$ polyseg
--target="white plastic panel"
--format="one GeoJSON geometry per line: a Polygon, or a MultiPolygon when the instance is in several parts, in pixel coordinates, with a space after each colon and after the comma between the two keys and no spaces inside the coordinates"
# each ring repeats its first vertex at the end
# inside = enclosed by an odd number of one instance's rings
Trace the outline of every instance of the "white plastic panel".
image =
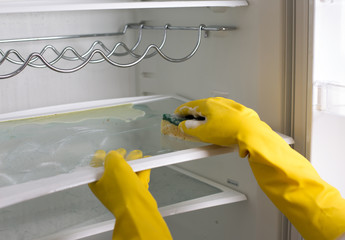
{"type": "Polygon", "coordinates": [[[0,1],[0,13],[10,13],[33,12],[67,11],[84,10],[98,10],[121,9],[134,9],[157,8],[179,8],[202,7],[236,7],[247,6],[248,4],[246,0],[212,1],[123,1],[105,0],[101,1],[89,0],[82,0],[64,1],[58,0],[46,2],[38,1],[27,1],[19,0],[15,1],[14,0],[10,1],[0,1]]]}
{"type": "MultiPolygon", "coordinates": [[[[135,96],[135,72],[134,68],[122,69],[114,67],[107,63],[91,64],[79,71],[69,74],[61,74],[46,68],[37,69],[28,67],[22,73],[12,78],[0,81],[0,113],[6,113],[49,106],[98,100],[135,96]]],[[[0,29],[2,33],[1,39],[8,39],[63,35],[83,34],[106,33],[121,31],[126,24],[138,21],[134,17],[134,11],[120,10],[104,11],[82,11],[77,13],[72,11],[65,12],[0,14],[0,29]]],[[[40,52],[46,45],[53,45],[58,51],[62,51],[68,46],[75,48],[80,52],[86,51],[91,46],[93,42],[100,41],[111,50],[115,42],[122,41],[132,47],[136,40],[136,31],[127,31],[126,36],[112,37],[66,39],[47,41],[37,41],[28,43],[0,43],[0,51],[6,52],[14,48],[25,58],[33,52],[40,52]]],[[[19,66],[5,61],[0,68],[0,74],[11,72],[19,66]]],[[[77,62],[59,65],[64,68],[75,66],[77,62]]],[[[47,51],[48,58],[52,59],[51,51],[47,51]]],[[[4,1],[0,1],[0,10],[4,1]]],[[[46,4],[51,1],[41,1],[46,4]]]]}
{"type": "MultiPolygon", "coordinates": [[[[112,230],[114,226],[114,219],[110,212],[96,199],[86,185],[60,192],[55,193],[5,208],[0,209],[0,213],[1,236],[5,239],[17,240],[30,239],[54,240],[78,239],[85,237],[112,230]]],[[[151,174],[150,191],[158,203],[159,209],[163,217],[196,210],[210,207],[242,201],[246,200],[246,196],[223,186],[175,167],[164,167],[153,169],[151,174]]]]}

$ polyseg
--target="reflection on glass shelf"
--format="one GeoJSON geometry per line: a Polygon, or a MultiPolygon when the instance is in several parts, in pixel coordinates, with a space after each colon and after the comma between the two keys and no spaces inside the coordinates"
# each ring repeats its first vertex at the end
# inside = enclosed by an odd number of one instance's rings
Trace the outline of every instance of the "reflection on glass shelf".
{"type": "Polygon", "coordinates": [[[87,166],[96,150],[103,149],[107,151],[122,147],[128,150],[139,149],[143,151],[145,155],[156,155],[203,145],[202,144],[182,141],[165,136],[161,136],[160,125],[162,114],[171,112],[183,102],[173,98],[166,98],[162,100],[130,105],[130,104],[91,110],[33,118],[21,120],[8,121],[0,123],[0,187],[48,177],[70,172],[79,167],[87,166]]]}
{"type": "MultiPolygon", "coordinates": [[[[73,233],[75,237],[67,239],[77,239],[76,234],[86,235],[81,229],[91,229],[96,225],[100,226],[104,223],[111,222],[107,230],[111,230],[113,226],[113,217],[93,195],[87,186],[83,185],[78,187],[55,193],[14,205],[6,208],[0,209],[0,215],[1,237],[5,239],[17,240],[34,239],[40,238],[47,239],[62,239],[62,235],[66,232],[73,233]]],[[[176,168],[166,167],[153,169],[151,174],[150,191],[155,198],[161,211],[164,216],[228,203],[246,200],[246,197],[242,194],[232,190],[187,173],[176,168]],[[171,206],[174,210],[168,213],[163,208],[171,206]],[[214,195],[216,200],[208,200],[204,198],[214,195]],[[197,199],[203,199],[198,203],[190,202],[197,199]],[[222,194],[227,192],[226,197],[217,194],[222,194]]],[[[100,230],[94,229],[92,234],[96,234],[100,230]]]]}

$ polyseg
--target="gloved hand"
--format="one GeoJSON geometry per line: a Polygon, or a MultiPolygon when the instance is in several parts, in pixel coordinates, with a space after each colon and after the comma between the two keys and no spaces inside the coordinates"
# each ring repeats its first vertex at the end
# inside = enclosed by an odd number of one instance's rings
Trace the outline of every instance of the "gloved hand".
{"type": "MultiPolygon", "coordinates": [[[[99,166],[104,158],[104,174],[98,181],[89,184],[90,189],[109,211],[112,212],[116,219],[115,228],[113,234],[113,239],[120,240],[130,240],[134,239],[147,240],[159,239],[161,240],[172,239],[168,228],[158,210],[157,203],[148,190],[148,185],[150,178],[150,170],[141,171],[136,174],[129,165],[124,158],[126,154],[125,148],[110,152],[106,155],[105,151],[101,150],[97,151],[90,165],[99,166]]],[[[141,150],[134,150],[127,155],[126,160],[134,160],[143,157],[141,150]]]]}
{"type": "Polygon", "coordinates": [[[202,141],[219,145],[228,146],[238,143],[239,134],[245,135],[248,130],[255,126],[260,119],[256,112],[230,99],[218,98],[210,98],[208,99],[204,99],[192,101],[184,104],[180,106],[175,110],[175,114],[181,116],[193,115],[194,118],[205,117],[205,121],[195,120],[187,120],[179,124],[180,129],[187,134],[198,138],[202,141]]]}
{"type": "Polygon", "coordinates": [[[227,146],[238,143],[240,156],[244,157],[248,155],[248,159],[253,172],[260,187],[271,200],[286,216],[306,240],[328,240],[335,239],[345,232],[345,200],[341,196],[338,190],[323,181],[308,160],[294,150],[277,134],[266,124],[262,122],[254,111],[228,99],[220,98],[210,98],[190,102],[182,105],[176,109],[175,114],[182,116],[190,115],[206,117],[204,121],[188,120],[180,123],[179,127],[187,134],[196,137],[205,142],[227,146]]]}

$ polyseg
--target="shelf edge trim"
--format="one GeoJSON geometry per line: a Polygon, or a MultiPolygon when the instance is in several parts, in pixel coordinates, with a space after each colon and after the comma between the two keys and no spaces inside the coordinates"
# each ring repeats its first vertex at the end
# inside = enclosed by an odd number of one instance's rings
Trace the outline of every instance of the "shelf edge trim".
{"type": "MultiPolygon", "coordinates": [[[[0,188],[0,208],[2,208],[16,204],[25,201],[56,192],[61,191],[96,181],[103,175],[104,169],[103,167],[95,168],[87,166],[86,167],[82,167],[70,173],[61,174],[56,176],[31,181],[15,185],[12,185],[0,188]]],[[[236,148],[230,148],[213,145],[209,145],[201,147],[183,150],[154,156],[136,160],[134,161],[130,161],[129,164],[135,172],[169,165],[208,157],[233,152],[236,148]]]]}
{"type": "Polygon", "coordinates": [[[214,7],[227,7],[227,8],[248,6],[248,2],[245,0],[233,0],[229,1],[159,1],[137,2],[124,2],[104,3],[100,2],[88,3],[59,3],[52,4],[32,3],[24,3],[24,1],[19,1],[15,3],[1,3],[0,13],[19,13],[42,12],[74,11],[97,10],[109,10],[136,9],[173,8],[214,7]]]}

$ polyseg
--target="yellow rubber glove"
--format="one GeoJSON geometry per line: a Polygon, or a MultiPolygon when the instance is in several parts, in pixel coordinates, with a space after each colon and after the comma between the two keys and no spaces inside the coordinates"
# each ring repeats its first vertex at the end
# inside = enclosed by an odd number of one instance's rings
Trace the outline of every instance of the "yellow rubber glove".
{"type": "Polygon", "coordinates": [[[133,239],[148,240],[159,239],[161,240],[172,239],[168,228],[158,210],[157,203],[148,190],[148,185],[150,178],[150,170],[141,171],[136,174],[129,165],[126,160],[133,160],[143,157],[141,150],[135,150],[129,153],[125,160],[126,149],[118,149],[107,154],[102,150],[97,151],[91,163],[94,166],[100,166],[104,158],[104,175],[96,182],[89,184],[90,189],[109,211],[112,212],[116,219],[115,228],[113,234],[113,239],[120,240],[135,240],[133,239]]]}
{"type": "Polygon", "coordinates": [[[182,116],[189,115],[206,117],[204,121],[188,120],[180,123],[179,127],[187,134],[194,136],[205,142],[227,146],[238,143],[240,156],[244,157],[248,155],[250,165],[258,183],[265,193],[277,207],[291,222],[306,240],[330,240],[335,239],[345,232],[345,200],[341,196],[338,190],[323,181],[308,160],[294,150],[277,134],[266,124],[260,120],[257,114],[252,110],[231,100],[222,98],[210,98],[190,102],[182,105],[176,109],[175,114],[182,116]]]}

